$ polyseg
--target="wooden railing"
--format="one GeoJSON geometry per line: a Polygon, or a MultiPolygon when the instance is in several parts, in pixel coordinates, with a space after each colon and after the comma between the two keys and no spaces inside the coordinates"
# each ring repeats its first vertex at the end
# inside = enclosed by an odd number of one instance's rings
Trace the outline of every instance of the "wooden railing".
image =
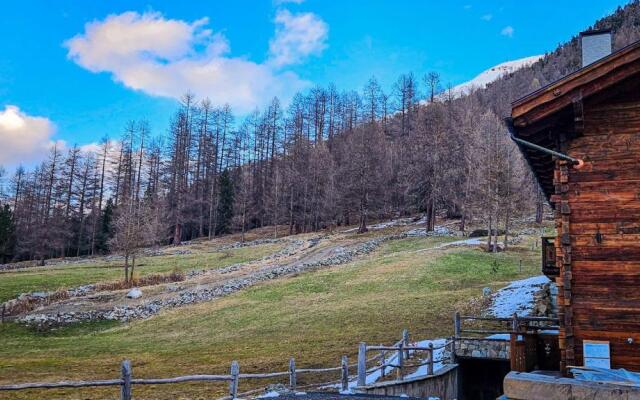
{"type": "Polygon", "coordinates": [[[396,369],[396,380],[403,380],[407,371],[412,368],[417,368],[427,365],[427,375],[434,375],[434,363],[448,361],[455,363],[455,340],[448,340],[441,346],[434,347],[433,343],[429,343],[427,347],[411,345],[409,341],[408,331],[404,329],[402,339],[390,346],[378,345],[368,345],[364,342],[360,343],[359,347],[357,367],[357,387],[366,386],[366,379],[367,375],[380,369],[382,379],[387,375],[386,368],[396,369]],[[450,348],[450,358],[434,360],[434,351],[439,349],[450,348]],[[415,358],[415,352],[426,352],[426,356],[425,361],[416,363],[407,363],[408,359],[415,358]],[[367,360],[367,352],[377,351],[379,353],[367,360]],[[395,363],[390,362],[392,358],[387,358],[388,353],[392,356],[395,352],[395,363]],[[367,364],[373,361],[377,362],[373,367],[367,368],[367,364]]]}
{"type": "Polygon", "coordinates": [[[524,332],[554,329],[558,329],[559,322],[558,318],[544,317],[521,317],[514,313],[511,317],[507,318],[489,317],[463,316],[458,311],[454,315],[454,338],[464,337],[464,334],[479,336],[478,335],[510,334],[515,332],[519,333],[524,332]],[[480,323],[481,327],[467,328],[463,326],[463,322],[472,321],[480,323]]]}
{"type": "Polygon", "coordinates": [[[410,346],[408,330],[403,330],[402,339],[390,346],[368,346],[364,343],[360,344],[358,362],[354,364],[349,364],[347,355],[342,356],[340,366],[324,368],[296,368],[295,359],[289,358],[289,367],[287,371],[263,373],[240,373],[240,366],[237,361],[233,361],[230,366],[230,371],[228,375],[190,375],[167,378],[134,378],[130,360],[124,360],[121,364],[121,369],[120,377],[116,379],[80,381],[66,381],[42,383],[25,383],[5,385],[0,385],[0,391],[13,391],[33,389],[74,388],[116,386],[120,386],[120,400],[131,400],[134,385],[150,385],[175,384],[189,382],[228,382],[228,395],[222,399],[235,399],[239,396],[254,394],[264,389],[260,389],[239,393],[240,380],[288,378],[288,387],[294,391],[299,388],[324,387],[335,385],[345,391],[349,389],[350,378],[349,370],[357,367],[357,386],[364,386],[367,373],[382,369],[382,376],[386,376],[386,368],[397,369],[398,379],[403,379],[405,371],[409,368],[428,364],[428,374],[433,374],[433,364],[442,360],[433,360],[433,352],[446,346],[455,345],[451,340],[444,345],[434,348],[432,344],[428,347],[410,346]],[[333,381],[308,384],[304,386],[298,386],[298,378],[300,374],[325,374],[333,372],[339,373],[339,379],[333,381]],[[404,363],[418,351],[426,351],[428,355],[427,360],[420,364],[410,364],[404,363]],[[398,356],[398,364],[388,362],[386,356],[390,352],[396,352],[398,356]],[[368,359],[366,357],[366,351],[375,351],[379,353],[368,359]],[[372,362],[378,363],[374,367],[367,370],[366,365],[372,362]]]}
{"type": "MultiPolygon", "coordinates": [[[[132,400],[133,385],[148,385],[171,384],[190,382],[228,382],[230,395],[222,399],[236,399],[239,395],[238,390],[240,380],[249,379],[270,379],[282,377],[288,377],[290,389],[295,391],[297,387],[297,378],[298,374],[315,373],[323,373],[335,371],[340,371],[341,377],[339,381],[344,390],[348,390],[349,374],[349,368],[356,365],[349,365],[347,356],[342,356],[341,366],[329,368],[312,368],[296,369],[294,357],[289,360],[289,370],[281,372],[241,374],[238,361],[232,361],[229,375],[190,375],[167,378],[133,378],[131,363],[129,360],[124,360],[121,365],[121,375],[119,379],[80,381],[65,381],[46,383],[26,383],[7,385],[0,385],[0,391],[11,391],[33,389],[74,388],[114,386],[120,386],[120,400],[132,400]]],[[[310,387],[332,384],[336,382],[324,382],[305,386],[310,387]]],[[[242,396],[260,391],[263,389],[241,393],[242,396]]]]}
{"type": "Polygon", "coordinates": [[[509,340],[509,357],[511,370],[521,372],[530,371],[537,363],[537,345],[539,338],[539,333],[548,330],[558,330],[559,319],[547,317],[520,317],[515,313],[509,318],[462,316],[456,312],[454,316],[454,339],[459,340],[498,340],[489,338],[485,335],[505,334],[509,338],[500,338],[499,340],[509,340]],[[472,322],[481,325],[470,329],[463,326],[463,322],[472,322]],[[495,329],[486,328],[491,325],[499,327],[495,329]]]}

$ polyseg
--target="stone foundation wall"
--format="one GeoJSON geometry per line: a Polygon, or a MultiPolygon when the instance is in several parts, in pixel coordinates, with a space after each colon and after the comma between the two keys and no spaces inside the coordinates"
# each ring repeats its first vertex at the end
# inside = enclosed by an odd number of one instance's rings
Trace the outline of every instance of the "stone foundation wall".
{"type": "Polygon", "coordinates": [[[476,339],[456,339],[456,355],[460,357],[482,358],[508,360],[510,357],[510,344],[509,340],[483,339],[480,338],[476,339]]]}

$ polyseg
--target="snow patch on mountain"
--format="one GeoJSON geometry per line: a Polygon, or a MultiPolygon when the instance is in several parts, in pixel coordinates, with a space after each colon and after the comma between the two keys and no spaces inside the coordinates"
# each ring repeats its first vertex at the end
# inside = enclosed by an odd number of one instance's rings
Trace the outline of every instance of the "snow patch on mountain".
{"type": "Polygon", "coordinates": [[[454,96],[458,97],[469,94],[478,89],[485,88],[490,83],[505,75],[512,73],[519,69],[529,66],[541,59],[545,55],[537,55],[516,60],[504,62],[488,69],[484,71],[471,80],[469,81],[455,86],[451,89],[454,96]]]}

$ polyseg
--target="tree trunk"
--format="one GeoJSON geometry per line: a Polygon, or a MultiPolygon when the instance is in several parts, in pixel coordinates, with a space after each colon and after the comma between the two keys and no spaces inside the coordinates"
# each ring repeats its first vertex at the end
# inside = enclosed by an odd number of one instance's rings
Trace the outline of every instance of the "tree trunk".
{"type": "Polygon", "coordinates": [[[125,256],[125,267],[124,265],[125,270],[124,272],[125,280],[124,278],[125,283],[128,283],[129,275],[129,256],[127,253],[125,256]]]}
{"type": "Polygon", "coordinates": [[[487,233],[488,231],[487,251],[492,251],[492,215],[490,212],[489,217],[488,224],[488,228],[487,233]]]}
{"type": "Polygon", "coordinates": [[[133,282],[135,265],[136,259],[136,257],[134,253],[132,256],[132,261],[131,265],[129,282],[133,282]]]}
{"type": "Polygon", "coordinates": [[[543,196],[540,189],[538,187],[537,191],[536,208],[535,221],[537,224],[541,224],[543,220],[543,213],[544,209],[543,196]]]}

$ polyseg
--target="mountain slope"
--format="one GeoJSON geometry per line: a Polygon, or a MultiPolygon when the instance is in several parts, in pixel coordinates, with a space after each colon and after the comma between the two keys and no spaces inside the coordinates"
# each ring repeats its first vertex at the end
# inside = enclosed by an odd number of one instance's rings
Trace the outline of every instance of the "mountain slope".
{"type": "Polygon", "coordinates": [[[543,55],[537,55],[515,60],[504,62],[485,70],[469,81],[463,83],[455,86],[451,90],[453,95],[457,97],[470,94],[472,92],[478,89],[483,89],[490,83],[506,75],[514,72],[522,68],[530,66],[545,56],[543,55]]]}

